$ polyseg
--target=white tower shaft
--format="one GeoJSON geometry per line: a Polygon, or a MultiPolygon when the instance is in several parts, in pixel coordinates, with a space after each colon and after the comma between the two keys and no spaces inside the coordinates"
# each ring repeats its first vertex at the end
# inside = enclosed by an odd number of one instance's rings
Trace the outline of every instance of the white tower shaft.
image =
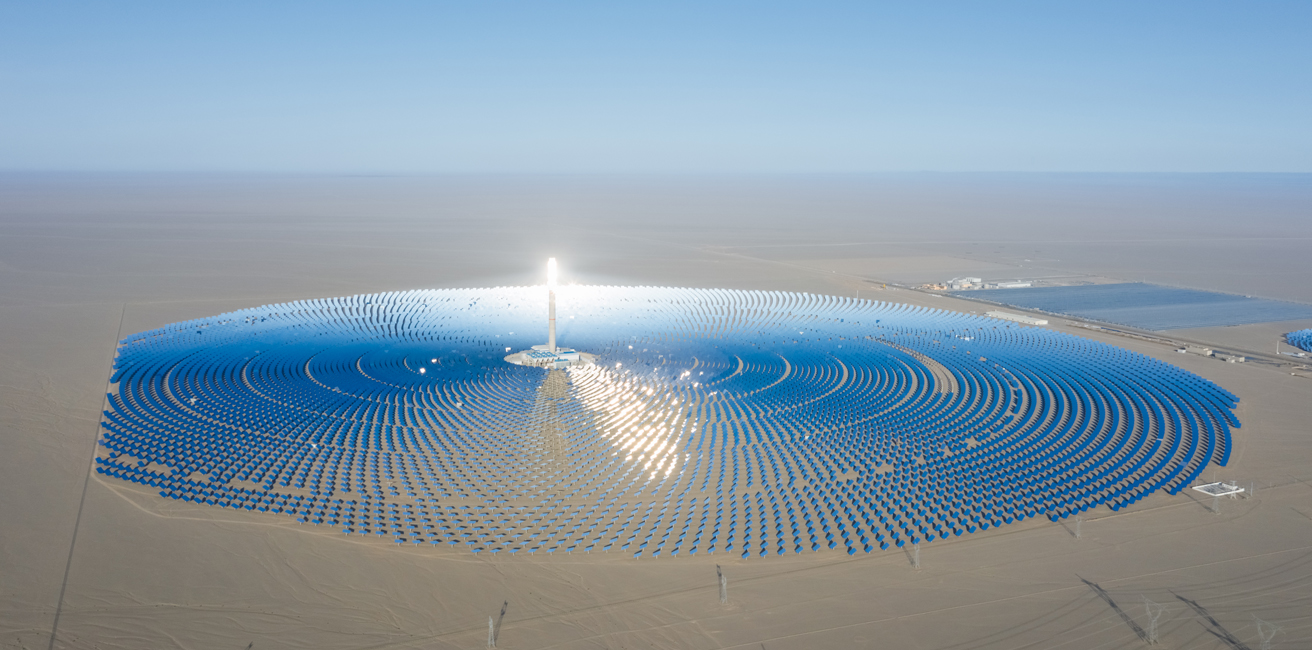
{"type": "Polygon", "coordinates": [[[549,351],[553,353],[557,352],[556,339],[556,308],[555,293],[554,288],[549,290],[549,320],[548,343],[549,351]]]}
{"type": "Polygon", "coordinates": [[[557,277],[556,260],[554,257],[548,259],[548,266],[547,283],[549,294],[548,351],[554,354],[557,352],[556,338],[556,314],[555,291],[557,277]]]}

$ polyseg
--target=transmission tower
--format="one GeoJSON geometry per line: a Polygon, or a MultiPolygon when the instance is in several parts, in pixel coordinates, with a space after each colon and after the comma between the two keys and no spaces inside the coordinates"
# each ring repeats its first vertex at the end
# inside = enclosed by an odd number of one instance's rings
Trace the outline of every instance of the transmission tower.
{"type": "Polygon", "coordinates": [[[716,565],[719,587],[719,598],[721,604],[727,604],[728,599],[727,594],[727,579],[723,574],[720,565],[716,565]]]}
{"type": "Polygon", "coordinates": [[[1260,650],[1270,650],[1272,647],[1272,639],[1277,633],[1281,631],[1281,627],[1258,618],[1254,616],[1260,641],[1260,650]]]}
{"type": "Polygon", "coordinates": [[[1165,607],[1150,600],[1144,597],[1144,602],[1148,619],[1148,626],[1146,632],[1146,640],[1148,644],[1153,645],[1158,644],[1158,622],[1160,618],[1165,611],[1165,607]]]}

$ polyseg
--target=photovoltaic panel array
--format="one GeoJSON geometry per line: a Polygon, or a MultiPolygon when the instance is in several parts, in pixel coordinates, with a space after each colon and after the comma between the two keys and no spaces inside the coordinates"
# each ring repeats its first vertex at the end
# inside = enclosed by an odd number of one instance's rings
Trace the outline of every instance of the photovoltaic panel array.
{"type": "Polygon", "coordinates": [[[1056,519],[1103,505],[1118,510],[1158,490],[1176,494],[1212,463],[1227,463],[1237,397],[1216,385],[1171,365],[1087,339],[979,316],[879,302],[798,293],[637,287],[569,286],[558,289],[560,343],[597,355],[596,365],[551,370],[507,364],[503,356],[541,342],[547,295],[541,287],[411,291],[292,302],[176,324],[130,336],[118,348],[96,472],[157,488],[163,498],[288,516],[355,535],[485,553],[619,552],[648,557],[725,552],[745,557],[833,549],[851,554],[962,535],[1038,516],[1056,519]]]}
{"type": "Polygon", "coordinates": [[[1149,330],[1164,330],[1231,326],[1256,323],[1306,319],[1312,318],[1312,305],[1191,289],[1185,289],[1142,283],[1120,283],[1070,286],[1021,288],[955,292],[958,296],[1053,313],[1069,315],[1149,330]]]}

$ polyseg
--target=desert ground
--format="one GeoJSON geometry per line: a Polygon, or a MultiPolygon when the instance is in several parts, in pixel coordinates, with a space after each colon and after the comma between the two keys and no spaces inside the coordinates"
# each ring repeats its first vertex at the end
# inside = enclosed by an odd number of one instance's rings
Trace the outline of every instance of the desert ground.
{"type": "Polygon", "coordinates": [[[1312,647],[1312,374],[1299,358],[1275,355],[1279,335],[1312,321],[1148,333],[1091,329],[1056,317],[1048,327],[1116,345],[1181,366],[1241,396],[1232,462],[1203,476],[1253,487],[1247,498],[1221,501],[1157,494],[1121,512],[1090,511],[1076,537],[1073,522],[1034,520],[922,546],[918,570],[901,549],[850,557],[835,551],[746,560],[720,555],[635,560],[618,554],[488,557],[351,537],[279,516],[194,506],[92,471],[116,340],[164,324],[274,302],[402,289],[536,284],[544,258],[559,257],[564,282],[807,291],[981,313],[995,306],[916,290],[915,285],[969,275],[990,279],[1093,278],[1146,282],[1311,303],[1312,176],[900,174],[833,177],[358,177],[0,174],[0,648],[474,648],[486,646],[488,617],[496,618],[498,648],[1138,648],[1149,633],[1145,599],[1165,606],[1157,627],[1164,648],[1259,648],[1257,618],[1280,626],[1272,648],[1312,647]],[[1177,352],[1182,341],[1248,356],[1243,364],[1177,352]],[[728,578],[728,604],[719,603],[716,564],[728,578]]]}

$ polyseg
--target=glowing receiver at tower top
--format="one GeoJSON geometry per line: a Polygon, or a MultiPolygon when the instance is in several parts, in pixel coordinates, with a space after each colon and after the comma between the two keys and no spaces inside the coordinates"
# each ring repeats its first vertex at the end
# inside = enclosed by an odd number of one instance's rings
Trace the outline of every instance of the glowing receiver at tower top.
{"type": "Polygon", "coordinates": [[[595,355],[580,352],[576,350],[557,346],[556,325],[556,290],[558,275],[556,258],[548,258],[547,267],[548,317],[548,340],[546,345],[535,345],[530,349],[507,355],[505,361],[513,364],[558,369],[576,366],[589,365],[595,361],[595,355]]]}

